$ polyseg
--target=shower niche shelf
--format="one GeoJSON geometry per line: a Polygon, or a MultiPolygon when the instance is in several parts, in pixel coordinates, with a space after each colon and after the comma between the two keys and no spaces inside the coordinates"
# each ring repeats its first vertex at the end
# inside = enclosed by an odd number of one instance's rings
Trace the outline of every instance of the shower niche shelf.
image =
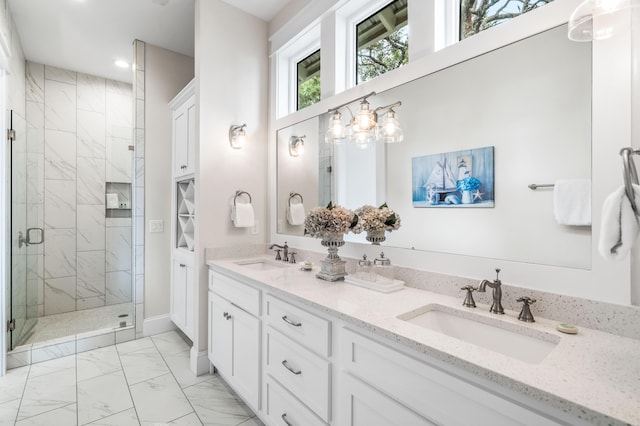
{"type": "Polygon", "coordinates": [[[132,192],[131,183],[121,182],[106,182],[105,189],[105,217],[110,218],[130,218],[132,215],[132,192]]]}
{"type": "Polygon", "coordinates": [[[176,183],[176,204],[177,208],[176,213],[177,214],[176,221],[176,247],[192,251],[194,250],[195,206],[195,179],[189,179],[184,181],[180,181],[176,183]]]}

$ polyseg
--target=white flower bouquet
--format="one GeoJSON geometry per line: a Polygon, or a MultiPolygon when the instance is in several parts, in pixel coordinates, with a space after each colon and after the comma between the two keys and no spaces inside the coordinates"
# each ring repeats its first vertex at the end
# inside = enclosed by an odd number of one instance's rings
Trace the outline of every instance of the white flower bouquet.
{"type": "Polygon", "coordinates": [[[317,238],[325,238],[331,235],[346,234],[356,226],[358,222],[358,216],[352,211],[344,208],[338,205],[333,205],[331,201],[327,207],[317,207],[310,210],[306,216],[304,221],[305,229],[305,234],[317,238]]]}
{"type": "Polygon", "coordinates": [[[388,232],[399,229],[401,225],[400,216],[391,209],[384,202],[380,207],[376,207],[369,205],[365,205],[355,210],[355,214],[358,216],[358,221],[352,232],[357,234],[363,232],[372,233],[389,231],[388,232]]]}

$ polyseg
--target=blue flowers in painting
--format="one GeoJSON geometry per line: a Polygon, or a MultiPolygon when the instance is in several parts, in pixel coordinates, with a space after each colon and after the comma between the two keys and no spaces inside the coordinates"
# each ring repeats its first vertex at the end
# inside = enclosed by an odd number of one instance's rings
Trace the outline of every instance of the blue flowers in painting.
{"type": "Polygon", "coordinates": [[[466,177],[456,182],[456,186],[459,191],[472,191],[478,189],[480,186],[480,182],[477,178],[473,177],[466,177]]]}

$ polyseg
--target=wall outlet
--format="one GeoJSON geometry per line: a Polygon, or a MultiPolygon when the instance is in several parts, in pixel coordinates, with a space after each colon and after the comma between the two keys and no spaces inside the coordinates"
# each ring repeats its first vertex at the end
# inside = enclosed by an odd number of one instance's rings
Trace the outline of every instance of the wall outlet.
{"type": "Polygon", "coordinates": [[[150,220],[149,223],[149,232],[152,233],[161,233],[164,231],[164,227],[163,220],[150,220]]]}

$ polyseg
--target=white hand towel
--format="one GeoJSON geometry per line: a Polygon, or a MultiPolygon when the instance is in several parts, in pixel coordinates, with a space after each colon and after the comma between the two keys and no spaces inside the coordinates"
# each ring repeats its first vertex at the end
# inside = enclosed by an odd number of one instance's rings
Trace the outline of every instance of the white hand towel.
{"type": "Polygon", "coordinates": [[[560,180],[554,183],[554,212],[557,223],[561,225],[582,226],[586,226],[591,225],[591,179],[573,179],[571,180],[560,180]]]}
{"type": "Polygon", "coordinates": [[[235,227],[250,227],[254,226],[254,212],[253,207],[251,203],[236,203],[232,208],[232,220],[235,227]]]}
{"type": "MultiPolygon", "coordinates": [[[[639,232],[638,218],[636,217],[626,193],[624,185],[607,197],[603,204],[602,215],[602,221],[598,248],[601,255],[608,260],[620,260],[626,257],[629,252],[638,238],[639,232]]],[[[635,195],[636,205],[640,206],[640,186],[633,185],[635,195]]]]}
{"type": "Polygon", "coordinates": [[[305,216],[305,211],[303,203],[296,203],[290,205],[287,210],[287,219],[290,224],[291,225],[295,226],[304,224],[305,216]]]}

